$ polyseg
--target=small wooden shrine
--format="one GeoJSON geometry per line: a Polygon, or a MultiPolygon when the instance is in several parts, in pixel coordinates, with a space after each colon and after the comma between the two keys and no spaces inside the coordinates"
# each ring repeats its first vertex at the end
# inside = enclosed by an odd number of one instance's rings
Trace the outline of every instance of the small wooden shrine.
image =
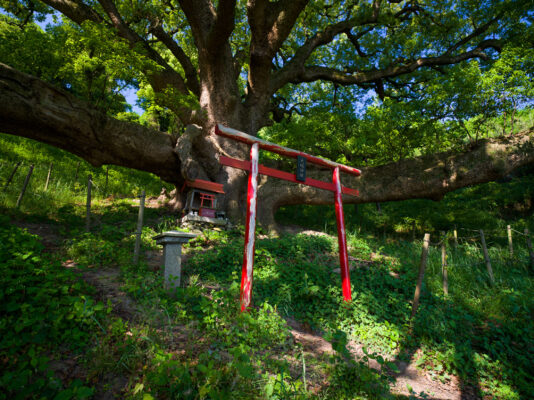
{"type": "Polygon", "coordinates": [[[218,200],[220,200],[220,196],[224,195],[223,184],[197,179],[195,180],[186,180],[181,191],[188,190],[184,210],[184,216],[182,222],[192,221],[197,222],[205,222],[217,224],[226,224],[225,213],[217,209],[218,200]]]}

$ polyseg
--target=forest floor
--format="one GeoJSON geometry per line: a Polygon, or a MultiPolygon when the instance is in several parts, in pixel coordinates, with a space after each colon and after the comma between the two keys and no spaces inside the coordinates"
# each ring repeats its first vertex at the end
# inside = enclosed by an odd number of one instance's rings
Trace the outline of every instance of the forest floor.
{"type": "MultiPolygon", "coordinates": [[[[473,400],[480,399],[473,388],[462,386],[459,379],[452,375],[447,382],[438,381],[417,367],[415,357],[410,357],[410,362],[401,361],[386,355],[381,356],[394,363],[398,369],[399,373],[387,372],[394,380],[391,384],[391,392],[403,396],[412,396],[423,393],[423,398],[441,400],[473,400]]],[[[143,306],[139,304],[122,289],[121,274],[119,268],[104,265],[80,269],[75,261],[63,255],[62,266],[76,271],[82,280],[96,289],[96,299],[105,303],[110,302],[113,308],[113,313],[129,323],[148,320],[143,313],[143,306]]],[[[295,342],[301,345],[304,351],[319,359],[334,353],[331,343],[325,339],[321,333],[310,328],[308,324],[299,322],[293,318],[285,318],[295,342]]],[[[41,238],[46,251],[61,254],[61,244],[66,238],[58,233],[57,225],[19,221],[14,221],[15,225],[25,229],[41,238]]],[[[111,399],[120,394],[128,382],[128,377],[111,374],[99,384],[98,397],[104,399],[111,399]]],[[[52,368],[66,380],[84,377],[84,373],[76,364],[76,360],[71,358],[55,361],[52,368]]],[[[169,345],[176,351],[180,350],[178,344],[198,340],[201,334],[196,332],[197,338],[193,339],[191,330],[185,331],[183,327],[175,326],[172,330],[173,340],[169,345]]],[[[162,250],[149,250],[145,255],[149,267],[156,270],[163,264],[162,250]]],[[[347,347],[355,360],[360,360],[365,357],[363,344],[350,340],[347,347]]],[[[291,225],[284,230],[289,233],[319,236],[329,236],[324,233],[310,230],[301,230],[297,227],[291,225]]],[[[378,371],[384,368],[374,359],[368,359],[368,366],[378,371]]],[[[187,268],[185,259],[183,267],[187,268]]]]}

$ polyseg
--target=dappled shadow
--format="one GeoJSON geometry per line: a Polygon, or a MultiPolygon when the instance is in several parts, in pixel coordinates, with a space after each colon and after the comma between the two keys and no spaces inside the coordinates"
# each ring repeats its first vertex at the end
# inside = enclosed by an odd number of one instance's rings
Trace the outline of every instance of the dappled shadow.
{"type": "MultiPolygon", "coordinates": [[[[416,276],[417,246],[405,243],[403,252],[390,254],[406,261],[396,265],[389,258],[368,266],[358,265],[352,270],[353,300],[350,304],[344,303],[341,296],[340,277],[332,271],[337,267],[336,242],[332,238],[296,235],[273,239],[257,240],[253,300],[256,305],[266,301],[277,306],[283,314],[293,317],[314,332],[342,329],[361,341],[369,350],[392,355],[398,352],[397,365],[403,367],[417,361],[430,378],[450,380],[461,388],[460,399],[478,398],[481,367],[487,381],[493,379],[487,376],[488,370],[498,369],[500,391],[513,393],[517,390],[528,396],[530,378],[526,376],[532,356],[527,347],[528,335],[522,340],[520,333],[523,328],[508,327],[497,321],[489,322],[484,315],[461,301],[452,301],[431,293],[429,289],[424,290],[420,308],[411,331],[408,323],[416,276]],[[457,374],[459,381],[455,382],[450,370],[457,374]]],[[[234,240],[216,248],[216,255],[192,254],[189,273],[199,274],[203,279],[229,283],[238,280],[242,258],[242,239],[237,235],[234,240]]]]}

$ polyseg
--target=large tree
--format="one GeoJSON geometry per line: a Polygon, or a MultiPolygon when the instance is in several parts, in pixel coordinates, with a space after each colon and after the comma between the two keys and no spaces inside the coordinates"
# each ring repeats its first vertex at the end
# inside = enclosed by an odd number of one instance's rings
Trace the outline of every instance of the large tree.
{"type": "MultiPolygon", "coordinates": [[[[0,4],[24,26],[34,18],[53,12],[63,16],[66,24],[106,46],[124,70],[135,69],[137,82],[151,91],[155,103],[174,115],[183,130],[171,134],[115,118],[110,111],[97,106],[93,98],[68,91],[72,84],[29,75],[5,64],[0,65],[0,131],[39,140],[75,153],[95,165],[114,164],[153,172],[165,180],[180,186],[184,179],[204,179],[223,183],[227,194],[224,206],[231,216],[238,218],[243,210],[245,176],[243,172],[219,166],[218,157],[222,154],[238,157],[247,157],[246,147],[213,135],[217,122],[254,135],[262,128],[287,119],[311,93],[325,93],[325,84],[332,86],[332,112],[339,112],[336,102],[345,101],[343,113],[355,113],[369,93],[380,102],[414,103],[431,114],[427,119],[443,125],[466,110],[453,94],[425,109],[431,83],[446,80],[453,70],[457,81],[463,67],[475,63],[480,70],[487,69],[521,34],[527,48],[531,48],[532,1],[479,1],[383,0],[363,1],[247,0],[161,0],[128,2],[109,0],[78,0],[4,1],[0,4]]],[[[361,197],[345,199],[352,203],[420,198],[438,199],[451,190],[499,178],[516,168],[534,161],[533,141],[530,130],[519,135],[478,141],[463,147],[443,145],[434,148],[442,151],[410,158],[398,157],[390,164],[364,168],[361,178],[342,177],[343,184],[361,189],[361,197]]],[[[322,204],[334,202],[331,193],[266,178],[260,182],[260,222],[274,226],[273,212],[280,206],[292,204],[322,204]]],[[[328,171],[312,170],[310,174],[325,180],[331,179],[328,171]]],[[[391,132],[384,130],[375,133],[387,140],[391,132]]],[[[458,120],[463,124],[470,115],[467,111],[458,120]]],[[[409,139],[401,135],[394,140],[401,144],[409,139]]],[[[324,131],[332,130],[325,122],[324,131]]]]}

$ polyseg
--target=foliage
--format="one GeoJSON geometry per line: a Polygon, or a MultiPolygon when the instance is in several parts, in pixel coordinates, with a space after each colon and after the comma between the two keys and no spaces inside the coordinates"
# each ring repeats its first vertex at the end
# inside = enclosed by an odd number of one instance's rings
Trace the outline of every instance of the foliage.
{"type": "MultiPolygon", "coordinates": [[[[0,220],[0,260],[3,294],[1,323],[3,372],[0,383],[10,398],[26,389],[46,397],[85,398],[99,395],[112,376],[127,376],[119,396],[132,399],[153,398],[320,398],[390,398],[388,371],[395,371],[394,360],[414,361],[429,375],[445,383],[454,376],[497,398],[532,398],[531,355],[528,350],[534,346],[532,319],[534,286],[523,241],[514,233],[515,259],[508,257],[503,227],[510,222],[516,229],[533,228],[530,207],[531,178],[528,174],[509,181],[472,188],[447,196],[442,203],[408,202],[382,205],[380,214],[373,206],[358,206],[358,215],[347,215],[349,249],[354,269],[351,273],[353,302],[344,303],[339,285],[337,241],[329,235],[289,235],[257,240],[252,310],[241,315],[238,304],[243,238],[242,227],[231,231],[208,230],[185,246],[184,287],[171,294],[164,292],[161,269],[144,256],[157,248],[152,238],[159,231],[177,228],[176,216],[163,214],[162,210],[146,208],[139,266],[131,263],[137,208],[132,199],[97,201],[93,208],[94,232],[84,233],[84,199],[71,204],[76,188],[65,187],[65,199],[43,204],[36,213],[25,207],[18,213],[5,207],[6,214],[16,218],[53,224],[65,238],[56,256],[43,252],[37,238],[9,225],[7,217],[0,220]],[[459,248],[449,248],[449,297],[443,296],[439,249],[431,248],[419,312],[411,325],[408,320],[421,243],[401,240],[411,236],[412,220],[419,231],[449,229],[454,222],[467,229],[485,228],[497,285],[490,287],[478,243],[468,231],[462,231],[459,248]],[[73,272],[60,266],[55,257],[68,258],[81,270],[120,269],[118,288],[128,294],[136,306],[134,319],[119,315],[112,304],[99,304],[73,272]],[[306,328],[322,333],[333,343],[334,355],[321,358],[294,344],[286,321],[290,317],[306,328]],[[51,363],[74,356],[86,371],[83,379],[62,380],[52,372],[51,363]],[[353,360],[347,351],[356,343],[364,346],[365,355],[353,360]],[[383,367],[381,372],[370,368],[371,361],[383,367]],[[363,223],[355,224],[361,215],[363,223]]],[[[36,146],[25,140],[15,147],[17,154],[53,157],[36,146]]],[[[305,223],[316,221],[321,229],[333,229],[334,217],[324,212],[325,219],[317,222],[317,211],[305,223]]]]}
{"type": "MultiPolygon", "coordinates": [[[[129,195],[138,195],[145,189],[148,198],[152,195],[158,195],[163,186],[170,190],[172,186],[165,183],[153,175],[148,173],[115,166],[94,167],[78,157],[57,148],[28,139],[0,134],[0,182],[3,189],[17,162],[22,162],[7,190],[0,191],[0,205],[4,207],[13,207],[19,194],[30,164],[35,166],[21,208],[36,213],[45,213],[49,210],[58,209],[63,206],[71,207],[75,203],[83,204],[86,200],[87,175],[91,174],[93,183],[92,194],[93,202],[106,198],[120,198],[129,195]],[[49,168],[53,162],[48,190],[44,190],[49,168]]],[[[79,215],[83,215],[80,210],[79,215]]]]}
{"type": "MultiPolygon", "coordinates": [[[[354,244],[354,257],[367,258],[370,250],[390,255],[378,257],[370,266],[360,266],[351,273],[353,300],[349,305],[343,303],[339,287],[339,275],[332,272],[338,261],[332,253],[332,239],[323,237],[288,236],[280,239],[265,239],[257,241],[253,299],[257,305],[265,301],[276,304],[281,312],[296,318],[315,329],[342,330],[371,350],[402,358],[418,347],[423,355],[418,358],[418,363],[440,379],[447,379],[448,374],[458,375],[465,382],[482,382],[486,391],[497,393],[513,393],[528,397],[532,386],[525,372],[533,361],[525,350],[533,344],[531,321],[528,317],[534,306],[531,295],[534,288],[531,277],[525,275],[524,265],[528,264],[528,256],[523,249],[512,264],[506,256],[506,246],[501,249],[493,248],[491,255],[498,284],[491,288],[485,275],[480,250],[467,245],[454,251],[449,259],[450,298],[444,298],[441,294],[440,254],[437,249],[431,251],[422,304],[416,319],[413,333],[409,328],[408,320],[418,264],[418,243],[397,242],[391,243],[350,238],[349,245],[354,244]],[[517,282],[517,276],[523,276],[523,282],[517,282]]],[[[197,274],[209,282],[237,282],[242,241],[230,240],[231,235],[222,238],[214,251],[204,252],[198,242],[190,243],[196,254],[190,261],[191,274],[197,274]]],[[[339,383],[353,374],[360,376],[367,376],[354,365],[338,359],[335,363],[333,379],[339,383]]],[[[372,394],[371,387],[376,389],[376,380],[369,371],[370,387],[360,380],[366,393],[372,394]]],[[[342,391],[349,388],[339,384],[337,396],[354,396],[342,391]]]]}
{"type": "MultiPolygon", "coordinates": [[[[399,202],[380,203],[380,209],[374,204],[345,205],[344,209],[347,231],[371,233],[375,235],[390,233],[401,235],[406,238],[419,237],[426,232],[452,231],[456,226],[460,236],[473,236],[473,232],[483,228],[486,232],[499,232],[495,240],[502,245],[505,241],[506,225],[511,224],[521,233],[527,227],[531,232],[534,228],[532,221],[532,195],[534,191],[534,180],[531,167],[528,167],[500,182],[493,182],[462,189],[449,193],[440,201],[418,199],[399,202]]],[[[288,206],[280,209],[275,216],[281,224],[298,224],[332,234],[336,232],[334,206],[288,206]]]]}
{"type": "Polygon", "coordinates": [[[0,351],[2,367],[0,377],[3,398],[18,398],[43,397],[68,399],[74,397],[79,399],[90,398],[95,392],[87,383],[76,380],[64,385],[54,374],[50,366],[52,360],[62,357],[61,353],[67,351],[79,353],[87,347],[102,321],[106,317],[104,305],[93,300],[85,286],[68,270],[42,252],[43,248],[37,237],[11,225],[6,217],[0,217],[0,269],[1,273],[0,310],[2,317],[0,327],[0,351]]]}

